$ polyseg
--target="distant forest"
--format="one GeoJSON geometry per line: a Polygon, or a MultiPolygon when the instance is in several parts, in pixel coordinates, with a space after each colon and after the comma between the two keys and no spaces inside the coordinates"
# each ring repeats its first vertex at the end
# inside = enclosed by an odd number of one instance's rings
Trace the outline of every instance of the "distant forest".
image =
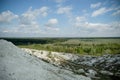
{"type": "Polygon", "coordinates": [[[120,54],[120,38],[118,37],[113,38],[109,37],[106,38],[102,37],[104,38],[97,37],[99,38],[0,38],[3,39],[7,40],[22,48],[28,48],[40,50],[46,50],[51,52],[52,51],[60,52],[69,53],[77,54],[82,55],[98,55],[98,56],[106,54],[120,54]]]}

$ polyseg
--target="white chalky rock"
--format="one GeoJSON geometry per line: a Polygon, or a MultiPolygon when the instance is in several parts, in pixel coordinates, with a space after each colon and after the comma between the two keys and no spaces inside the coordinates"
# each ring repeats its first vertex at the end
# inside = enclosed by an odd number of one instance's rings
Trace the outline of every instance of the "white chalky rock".
{"type": "MultiPolygon", "coordinates": [[[[31,55],[30,55],[17,47],[10,42],[8,42],[4,40],[0,40],[0,80],[92,80],[88,77],[87,77],[80,75],[76,75],[74,74],[70,71],[62,69],[59,69],[59,68],[45,62],[40,59],[37,58],[31,55]]],[[[40,55],[38,56],[43,57],[43,56],[40,55]]],[[[31,51],[27,51],[30,52],[31,54],[31,51]]],[[[35,54],[37,54],[36,52],[35,54]]]]}

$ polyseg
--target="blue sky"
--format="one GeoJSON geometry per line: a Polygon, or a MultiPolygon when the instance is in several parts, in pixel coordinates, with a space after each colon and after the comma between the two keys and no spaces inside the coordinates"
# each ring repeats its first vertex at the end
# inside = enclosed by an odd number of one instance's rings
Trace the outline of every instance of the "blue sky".
{"type": "Polygon", "coordinates": [[[0,37],[120,37],[120,0],[0,0],[0,37]]]}

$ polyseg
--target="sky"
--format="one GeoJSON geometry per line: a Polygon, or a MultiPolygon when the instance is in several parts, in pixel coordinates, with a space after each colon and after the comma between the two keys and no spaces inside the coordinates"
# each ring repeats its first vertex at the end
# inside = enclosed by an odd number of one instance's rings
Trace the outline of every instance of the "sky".
{"type": "Polygon", "coordinates": [[[120,37],[120,0],[0,0],[0,37],[120,37]]]}

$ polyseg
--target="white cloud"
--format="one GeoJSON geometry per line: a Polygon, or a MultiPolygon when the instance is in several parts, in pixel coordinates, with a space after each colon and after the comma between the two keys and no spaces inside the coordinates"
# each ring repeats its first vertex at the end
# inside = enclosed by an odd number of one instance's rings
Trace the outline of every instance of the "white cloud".
{"type": "Polygon", "coordinates": [[[28,25],[23,24],[19,25],[15,30],[17,31],[15,32],[24,33],[31,33],[29,34],[34,33],[41,33],[40,25],[36,23],[32,23],[28,25]]]}
{"type": "Polygon", "coordinates": [[[120,10],[118,10],[112,14],[113,16],[120,15],[120,10]]]}
{"type": "Polygon", "coordinates": [[[86,18],[82,16],[83,17],[80,16],[78,16],[75,18],[77,22],[85,21],[86,19],[86,18]]]}
{"type": "Polygon", "coordinates": [[[73,7],[67,6],[65,7],[59,7],[57,11],[58,14],[69,14],[71,12],[72,8],[73,7]]]}
{"type": "Polygon", "coordinates": [[[55,31],[59,31],[60,29],[56,27],[48,27],[45,29],[55,31]]]}
{"type": "Polygon", "coordinates": [[[104,7],[103,7],[99,9],[94,11],[92,14],[92,17],[97,17],[95,16],[101,15],[114,9],[110,8],[108,9],[104,7]]]}
{"type": "Polygon", "coordinates": [[[40,14],[43,16],[47,16],[48,12],[48,7],[47,7],[43,6],[45,7],[40,8],[40,14]]]}
{"type": "Polygon", "coordinates": [[[23,24],[29,24],[33,21],[37,19],[38,17],[43,16],[47,16],[48,12],[48,8],[46,7],[42,7],[38,9],[32,10],[31,6],[28,10],[29,11],[27,11],[24,13],[22,15],[20,19],[20,22],[23,24]]]}
{"type": "Polygon", "coordinates": [[[10,11],[4,11],[6,12],[2,12],[0,15],[0,22],[4,23],[8,23],[12,21],[14,19],[18,18],[18,15],[16,15],[10,11]]]}
{"type": "Polygon", "coordinates": [[[50,21],[49,19],[48,24],[50,24],[54,25],[58,23],[58,20],[54,18],[50,19],[50,21]]]}
{"type": "Polygon", "coordinates": [[[49,19],[46,25],[47,27],[51,27],[56,25],[57,23],[58,25],[58,20],[54,18],[50,19],[49,19]]]}
{"type": "Polygon", "coordinates": [[[73,23],[75,27],[80,28],[82,30],[92,32],[90,31],[95,31],[96,33],[103,31],[101,32],[106,31],[106,33],[111,31],[115,31],[119,32],[120,28],[120,24],[119,20],[118,22],[104,23],[95,23],[87,22],[85,18],[86,17],[83,17],[79,16],[75,18],[75,22],[73,23]],[[83,19],[82,20],[82,18],[83,18],[83,19]],[[98,31],[99,32],[97,32],[97,31],[98,31]]]}
{"type": "Polygon", "coordinates": [[[35,22],[31,22],[33,23],[27,25],[25,24],[21,24],[16,26],[18,27],[14,26],[9,28],[4,29],[3,32],[10,33],[23,33],[21,34],[26,33],[31,33],[29,34],[34,33],[41,33],[41,30],[39,24],[35,22]]]}
{"type": "Polygon", "coordinates": [[[40,7],[42,8],[32,10],[31,6],[28,10],[29,11],[27,11],[20,16],[20,22],[18,28],[17,27],[16,31],[21,32],[18,30],[22,29],[20,30],[23,31],[25,33],[40,33],[41,31],[40,26],[37,20],[39,17],[43,16],[43,17],[47,16],[48,12],[48,8],[44,6],[45,7],[40,7]]]}
{"type": "Polygon", "coordinates": [[[22,31],[24,33],[39,33],[40,31],[40,27],[37,21],[37,18],[41,16],[43,16],[43,14],[47,12],[47,7],[43,7],[38,9],[32,10],[32,7],[31,7],[27,10],[29,11],[27,11],[20,16],[20,22],[18,28],[16,30],[17,32],[21,32],[22,31]]]}
{"type": "Polygon", "coordinates": [[[110,29],[110,25],[109,24],[97,23],[93,23],[85,21],[86,22],[75,23],[75,26],[78,27],[82,28],[82,29],[90,31],[88,30],[95,30],[99,31],[102,30],[106,30],[110,29]]]}
{"type": "Polygon", "coordinates": [[[56,27],[58,23],[58,20],[55,18],[51,18],[53,19],[49,19],[47,23],[45,25],[47,30],[58,31],[59,31],[59,28],[56,27]]]}
{"type": "Polygon", "coordinates": [[[79,23],[77,23],[74,25],[78,27],[76,28],[81,31],[77,33],[81,34],[82,37],[82,35],[85,36],[93,36],[91,37],[96,36],[103,36],[101,37],[106,36],[119,36],[120,32],[120,22],[116,22],[108,23],[104,24],[106,23],[93,23],[85,21],[83,24],[83,22],[79,23]]]}
{"type": "MultiPolygon", "coordinates": [[[[48,12],[48,8],[44,6],[45,7],[40,7],[42,8],[32,10],[32,7],[31,7],[24,13],[20,15],[18,19],[20,19],[18,21],[20,22],[16,23],[15,27],[9,28],[4,30],[3,32],[18,33],[31,33],[29,34],[34,33],[41,33],[40,25],[37,20],[39,17],[43,17],[47,16],[48,12]]],[[[12,14],[9,16],[13,15],[10,11],[9,14],[12,14]]],[[[10,21],[12,19],[14,19],[10,17],[10,21]]]]}
{"type": "Polygon", "coordinates": [[[93,8],[99,7],[101,4],[101,2],[97,2],[99,3],[93,4],[92,3],[90,7],[93,8]]]}
{"type": "Polygon", "coordinates": [[[86,28],[95,30],[100,31],[108,30],[111,29],[109,24],[99,23],[87,23],[86,26],[86,28]]]}

